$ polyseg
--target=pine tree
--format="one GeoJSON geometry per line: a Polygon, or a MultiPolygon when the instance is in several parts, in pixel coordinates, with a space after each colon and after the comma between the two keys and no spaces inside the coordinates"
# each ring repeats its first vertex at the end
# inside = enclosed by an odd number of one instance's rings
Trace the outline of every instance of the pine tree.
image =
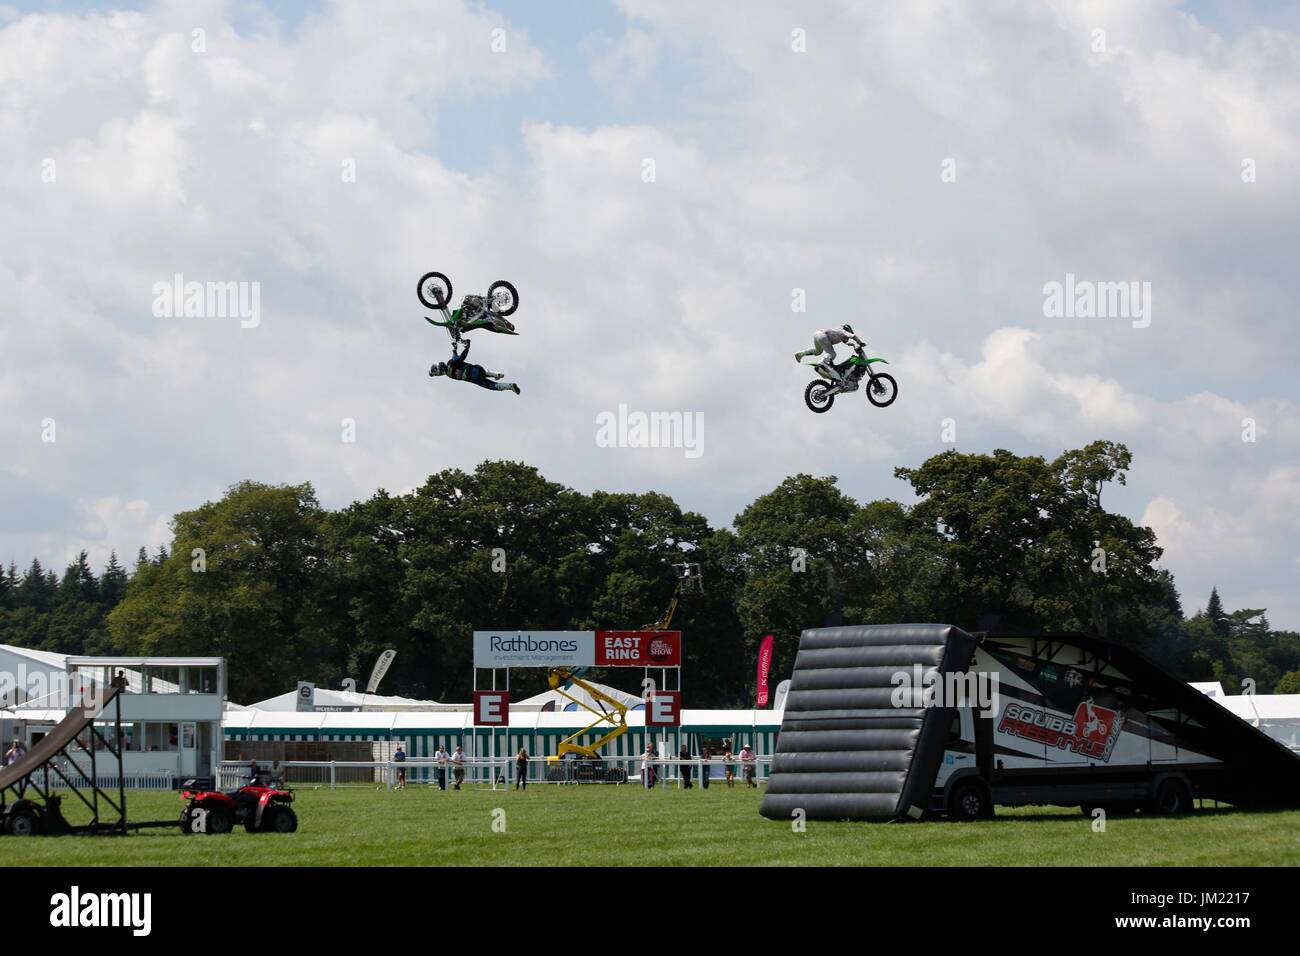
{"type": "Polygon", "coordinates": [[[1216,636],[1223,638],[1229,637],[1229,624],[1225,610],[1217,591],[1217,587],[1213,587],[1204,612],[1216,636]]]}
{"type": "Polygon", "coordinates": [[[128,580],[127,572],[119,562],[115,551],[111,551],[108,563],[100,580],[100,587],[99,592],[100,602],[106,610],[111,610],[120,602],[126,591],[128,580]]]}
{"type": "Polygon", "coordinates": [[[61,604],[94,604],[98,602],[99,592],[99,583],[89,565],[87,552],[82,550],[74,561],[68,565],[59,587],[59,598],[61,604]]]}
{"type": "Polygon", "coordinates": [[[136,572],[138,573],[143,567],[147,566],[150,562],[146,548],[142,545],[138,552],[136,566],[136,572]]]}
{"type": "Polygon", "coordinates": [[[31,608],[39,612],[47,611],[53,605],[57,592],[57,578],[46,572],[38,559],[34,558],[16,591],[16,606],[31,608]]]}

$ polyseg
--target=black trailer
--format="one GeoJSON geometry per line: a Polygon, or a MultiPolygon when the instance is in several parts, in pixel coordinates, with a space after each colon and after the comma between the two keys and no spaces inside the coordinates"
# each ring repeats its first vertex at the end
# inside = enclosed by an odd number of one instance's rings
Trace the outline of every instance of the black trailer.
{"type": "Polygon", "coordinates": [[[1300,757],[1131,649],[1081,636],[974,636],[951,625],[917,624],[808,629],[802,635],[762,813],[771,818],[895,820],[943,815],[959,819],[989,818],[995,805],[1051,804],[1121,812],[1183,813],[1192,809],[1196,798],[1209,798],[1244,807],[1300,807],[1300,757]]]}

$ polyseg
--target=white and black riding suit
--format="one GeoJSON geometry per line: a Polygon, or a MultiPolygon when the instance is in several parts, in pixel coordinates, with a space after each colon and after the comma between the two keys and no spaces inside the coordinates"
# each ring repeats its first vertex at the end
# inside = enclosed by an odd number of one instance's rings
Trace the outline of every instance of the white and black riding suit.
{"type": "Polygon", "coordinates": [[[861,339],[851,331],[841,328],[823,330],[813,334],[813,348],[796,354],[796,361],[806,356],[823,355],[820,365],[827,369],[833,379],[837,381],[843,381],[843,376],[834,366],[836,356],[835,345],[857,341],[861,345],[861,339]]]}

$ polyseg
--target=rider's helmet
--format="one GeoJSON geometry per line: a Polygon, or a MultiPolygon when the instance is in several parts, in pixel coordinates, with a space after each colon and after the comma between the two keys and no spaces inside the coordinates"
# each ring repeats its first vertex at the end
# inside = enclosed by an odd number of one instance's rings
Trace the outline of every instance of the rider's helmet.
{"type": "Polygon", "coordinates": [[[843,331],[851,335],[855,334],[853,329],[851,325],[847,324],[842,326],[843,331]]]}
{"type": "Polygon", "coordinates": [[[446,362],[438,362],[435,368],[435,374],[439,376],[446,375],[448,370],[446,362]]]}

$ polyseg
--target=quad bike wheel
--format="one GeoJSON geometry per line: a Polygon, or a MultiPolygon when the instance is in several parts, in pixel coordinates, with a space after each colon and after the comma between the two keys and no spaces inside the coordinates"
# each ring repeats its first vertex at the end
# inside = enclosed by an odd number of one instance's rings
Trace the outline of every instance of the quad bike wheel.
{"type": "MultiPolygon", "coordinates": [[[[207,834],[224,834],[229,833],[233,830],[235,823],[234,815],[230,810],[218,807],[207,809],[203,832],[207,834]]],[[[181,813],[180,824],[182,831],[188,834],[200,832],[194,829],[194,813],[204,808],[187,808],[181,813]]]]}
{"type": "Polygon", "coordinates": [[[426,308],[440,310],[449,307],[452,299],[452,285],[450,279],[444,274],[432,270],[421,277],[417,286],[417,293],[419,300],[426,308]]]}
{"type": "Polygon", "coordinates": [[[826,381],[818,379],[810,383],[805,390],[805,403],[810,410],[816,413],[824,413],[830,409],[834,402],[834,395],[830,393],[830,386],[826,381]]]}
{"type": "Polygon", "coordinates": [[[498,280],[489,287],[487,297],[491,310],[495,313],[502,316],[509,316],[517,310],[519,300],[517,290],[510,282],[503,280],[498,280]]]}
{"type": "Polygon", "coordinates": [[[869,401],[877,407],[886,407],[893,403],[897,396],[897,384],[893,377],[888,374],[882,373],[876,375],[868,382],[866,394],[869,401]]]}
{"type": "Polygon", "coordinates": [[[277,833],[291,833],[296,831],[298,823],[295,812],[289,807],[284,805],[270,805],[263,813],[261,831],[277,833]]]}

